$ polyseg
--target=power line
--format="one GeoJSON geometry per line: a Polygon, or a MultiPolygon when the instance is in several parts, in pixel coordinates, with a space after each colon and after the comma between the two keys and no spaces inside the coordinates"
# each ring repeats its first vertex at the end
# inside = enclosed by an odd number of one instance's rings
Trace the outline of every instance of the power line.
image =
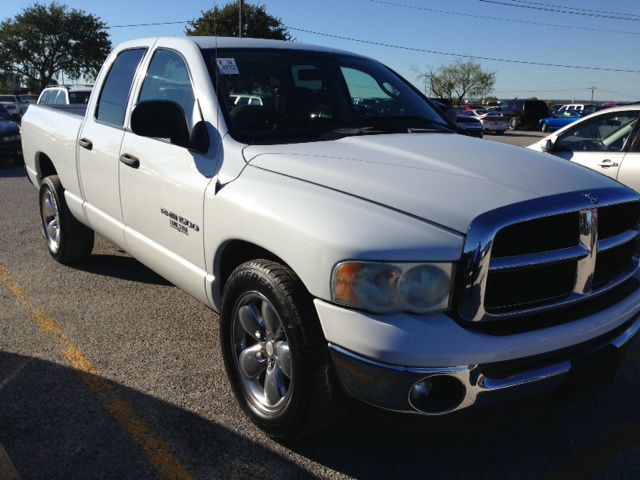
{"type": "Polygon", "coordinates": [[[320,36],[379,46],[397,49],[457,57],[500,62],[541,66],[587,70],[605,71],[625,73],[631,73],[640,74],[640,70],[633,70],[613,68],[576,65],[557,64],[522,60],[480,56],[450,52],[433,50],[387,43],[360,39],[310,30],[291,26],[287,26],[288,29],[320,36]]]}
{"type": "Polygon", "coordinates": [[[640,32],[623,31],[580,26],[547,23],[491,16],[474,14],[436,9],[420,6],[401,3],[397,2],[382,0],[368,0],[369,2],[401,8],[417,10],[434,13],[474,18],[521,24],[577,30],[605,33],[640,35],[640,32]]]}
{"type": "Polygon", "coordinates": [[[615,15],[573,10],[567,7],[548,7],[520,4],[511,2],[495,0],[478,0],[481,2],[506,6],[529,9],[533,10],[576,15],[599,18],[629,21],[640,22],[640,17],[615,15]]]}
{"type": "MultiPolygon", "coordinates": [[[[287,29],[325,37],[350,41],[360,43],[411,51],[463,58],[468,58],[506,63],[510,63],[552,67],[584,70],[603,71],[640,74],[640,70],[635,70],[615,68],[560,64],[522,60],[493,57],[489,57],[426,49],[421,48],[367,40],[322,32],[285,25],[287,29]]],[[[194,20],[182,20],[184,21],[161,22],[108,26],[105,28],[116,28],[179,24],[190,23],[194,20]]]]}
{"type": "Polygon", "coordinates": [[[187,20],[183,21],[161,22],[144,23],[134,24],[116,25],[106,26],[105,29],[120,28],[135,27],[152,26],[167,25],[180,24],[191,23],[193,20],[187,20]]]}
{"type": "Polygon", "coordinates": [[[514,2],[550,7],[559,8],[578,11],[598,13],[606,14],[611,15],[617,15],[631,17],[640,17],[640,15],[631,13],[606,11],[601,10],[591,9],[580,7],[574,7],[554,4],[544,3],[534,1],[526,0],[511,0],[514,2]]]}

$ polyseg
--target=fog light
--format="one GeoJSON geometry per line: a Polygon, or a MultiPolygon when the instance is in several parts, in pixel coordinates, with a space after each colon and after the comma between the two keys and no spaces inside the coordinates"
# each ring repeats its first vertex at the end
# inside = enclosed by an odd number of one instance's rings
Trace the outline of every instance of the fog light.
{"type": "Polygon", "coordinates": [[[414,409],[420,412],[430,414],[439,414],[451,411],[458,407],[464,399],[466,392],[464,385],[457,378],[446,375],[439,375],[428,377],[420,380],[414,384],[409,393],[409,402],[414,409]]]}

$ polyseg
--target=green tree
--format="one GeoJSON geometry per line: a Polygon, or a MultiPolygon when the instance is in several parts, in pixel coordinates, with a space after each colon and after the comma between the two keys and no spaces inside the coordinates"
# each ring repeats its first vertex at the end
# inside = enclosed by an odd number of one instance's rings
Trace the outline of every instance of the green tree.
{"type": "Polygon", "coordinates": [[[63,72],[66,77],[72,79],[95,77],[111,48],[111,43],[105,29],[106,25],[97,16],[53,2],[47,5],[37,3],[25,9],[14,18],[0,22],[0,69],[17,74],[25,80],[27,84],[38,89],[44,89],[58,73],[63,72]]]}
{"type": "MultiPolygon", "coordinates": [[[[222,7],[218,7],[202,12],[200,17],[189,24],[185,29],[186,35],[208,35],[237,37],[239,28],[239,4],[235,1],[222,7]]],[[[252,5],[243,2],[242,11],[242,36],[246,37],[285,40],[293,40],[281,19],[268,14],[263,4],[252,5]]]]}
{"type": "Polygon", "coordinates": [[[482,70],[482,66],[471,59],[464,60],[460,59],[448,66],[443,66],[423,72],[416,70],[417,79],[428,85],[432,96],[443,98],[455,103],[460,104],[465,98],[474,97],[480,98],[489,94],[493,89],[495,82],[495,72],[486,71],[482,70]]]}

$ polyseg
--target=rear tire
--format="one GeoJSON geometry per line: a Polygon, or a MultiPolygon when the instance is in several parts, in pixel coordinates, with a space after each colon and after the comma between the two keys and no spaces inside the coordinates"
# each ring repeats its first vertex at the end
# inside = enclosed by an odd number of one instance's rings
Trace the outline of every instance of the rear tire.
{"type": "Polygon", "coordinates": [[[54,259],[63,264],[71,264],[85,259],[90,256],[94,245],[94,232],[76,219],[69,210],[64,195],[64,189],[57,175],[52,175],[43,180],[40,189],[39,199],[43,233],[47,242],[48,251],[54,259]]]}
{"type": "Polygon", "coordinates": [[[224,288],[221,313],[220,341],[227,374],[237,400],[244,411],[255,424],[272,437],[282,440],[303,436],[325,429],[337,418],[342,409],[341,392],[331,366],[327,347],[311,297],[300,280],[289,268],[269,260],[254,260],[242,264],[233,271],[224,288]]]}

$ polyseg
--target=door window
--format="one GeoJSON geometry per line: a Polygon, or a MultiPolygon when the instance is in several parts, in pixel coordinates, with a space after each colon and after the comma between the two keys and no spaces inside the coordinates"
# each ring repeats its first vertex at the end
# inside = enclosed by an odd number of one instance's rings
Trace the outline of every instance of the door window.
{"type": "Polygon", "coordinates": [[[113,64],[103,84],[95,114],[95,118],[100,121],[115,126],[122,127],[124,123],[124,118],[132,83],[134,77],[138,66],[147,49],[130,49],[120,53],[113,64]]]}
{"type": "Polygon", "coordinates": [[[590,152],[605,151],[616,152],[624,149],[638,120],[638,112],[620,112],[611,114],[599,116],[580,123],[568,131],[557,140],[554,147],[554,151],[583,151],[590,152]]]}
{"type": "MultiPolygon", "coordinates": [[[[154,54],[141,90],[138,101],[157,100],[167,100],[175,102],[182,107],[185,113],[190,130],[194,123],[194,113],[195,99],[188,69],[182,57],[174,51],[162,49],[158,49],[154,54]]],[[[249,104],[253,98],[247,98],[249,104]]]]}

